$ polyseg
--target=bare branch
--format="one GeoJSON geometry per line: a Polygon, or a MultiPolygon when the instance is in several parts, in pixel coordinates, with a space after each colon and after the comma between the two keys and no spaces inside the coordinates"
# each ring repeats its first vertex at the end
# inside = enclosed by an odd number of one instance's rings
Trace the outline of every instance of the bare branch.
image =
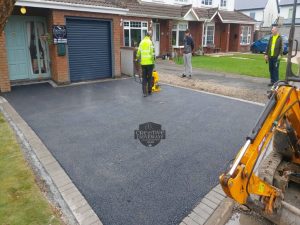
{"type": "Polygon", "coordinates": [[[16,0],[0,0],[0,32],[1,34],[4,29],[4,27],[8,18],[11,14],[13,10],[16,0]]]}

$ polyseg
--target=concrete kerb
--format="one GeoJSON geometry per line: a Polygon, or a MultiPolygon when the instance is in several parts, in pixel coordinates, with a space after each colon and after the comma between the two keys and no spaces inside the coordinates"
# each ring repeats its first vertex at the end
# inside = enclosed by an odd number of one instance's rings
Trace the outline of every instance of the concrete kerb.
{"type": "Polygon", "coordinates": [[[38,177],[47,187],[48,191],[46,194],[50,202],[61,210],[63,214],[63,219],[66,224],[83,225],[88,225],[92,224],[99,225],[103,225],[99,218],[92,209],[86,200],[73,183],[69,177],[39,138],[35,133],[6,100],[0,96],[0,110],[13,129],[16,135],[27,160],[38,177]]]}
{"type": "Polygon", "coordinates": [[[218,185],[210,191],[201,201],[192,211],[187,217],[183,219],[180,225],[224,225],[230,219],[232,212],[234,204],[231,199],[227,198],[220,185],[218,185]]]}

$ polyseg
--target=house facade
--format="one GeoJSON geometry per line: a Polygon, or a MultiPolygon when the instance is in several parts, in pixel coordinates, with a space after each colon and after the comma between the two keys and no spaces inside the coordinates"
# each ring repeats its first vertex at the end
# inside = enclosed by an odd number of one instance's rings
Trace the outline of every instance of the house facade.
{"type": "Polygon", "coordinates": [[[279,5],[278,0],[254,0],[250,1],[246,0],[236,0],[235,3],[235,9],[240,12],[256,20],[257,21],[256,28],[258,30],[263,27],[271,27],[272,25],[277,19],[279,15],[279,5]]]}
{"type": "MultiPolygon", "coordinates": [[[[294,0],[281,0],[280,3],[280,17],[283,19],[281,27],[279,29],[280,33],[283,34],[287,36],[289,36],[290,28],[291,27],[293,8],[294,0]]],[[[300,42],[300,0],[298,0],[297,3],[296,13],[295,28],[295,39],[299,41],[297,42],[300,42]]]]}
{"type": "MultiPolygon", "coordinates": [[[[224,52],[233,51],[249,51],[252,40],[253,32],[253,27],[256,22],[251,18],[233,10],[234,1],[230,0],[223,1],[219,0],[203,0],[199,1],[189,0],[168,0],[156,1],[144,0],[139,3],[130,3],[126,5],[129,10],[127,15],[147,18],[151,18],[150,27],[153,32],[153,40],[155,47],[157,56],[161,55],[177,53],[181,54],[182,52],[184,33],[188,27],[194,40],[196,49],[200,48],[207,52],[213,52],[220,51],[224,52]]],[[[130,47],[136,47],[132,45],[124,42],[124,45],[130,47]]]]}
{"type": "Polygon", "coordinates": [[[182,0],[152,2],[148,1],[128,1],[126,5],[124,1],[58,0],[18,0],[12,15],[8,19],[5,29],[0,38],[0,45],[2,50],[0,54],[0,92],[10,91],[12,85],[30,81],[51,80],[58,84],[65,84],[82,81],[107,78],[121,77],[121,47],[136,48],[148,30],[152,30],[153,35],[152,39],[154,43],[157,56],[177,53],[181,54],[185,29],[189,28],[195,41],[196,49],[201,48],[208,52],[221,51],[225,52],[232,51],[249,51],[252,39],[254,20],[238,12],[232,10],[233,0],[206,0],[196,1],[182,0]]]}

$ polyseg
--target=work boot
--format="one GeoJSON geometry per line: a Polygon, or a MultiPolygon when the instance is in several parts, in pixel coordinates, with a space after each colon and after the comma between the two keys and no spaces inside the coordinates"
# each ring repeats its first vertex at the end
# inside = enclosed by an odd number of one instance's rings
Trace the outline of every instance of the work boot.
{"type": "Polygon", "coordinates": [[[185,73],[184,75],[183,73],[181,77],[183,78],[186,77],[185,73]]]}

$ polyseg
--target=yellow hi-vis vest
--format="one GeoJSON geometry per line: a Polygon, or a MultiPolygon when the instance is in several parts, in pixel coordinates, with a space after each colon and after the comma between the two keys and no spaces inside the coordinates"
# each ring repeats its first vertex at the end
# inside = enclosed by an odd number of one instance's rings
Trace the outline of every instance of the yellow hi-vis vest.
{"type": "Polygon", "coordinates": [[[272,36],[271,51],[271,56],[274,56],[274,52],[277,39],[278,39],[279,35],[278,34],[273,36],[272,36]]]}
{"type": "Polygon", "coordinates": [[[141,42],[139,45],[139,46],[136,57],[141,60],[141,65],[153,65],[155,62],[155,53],[153,44],[150,38],[151,37],[146,36],[141,42]]]}

